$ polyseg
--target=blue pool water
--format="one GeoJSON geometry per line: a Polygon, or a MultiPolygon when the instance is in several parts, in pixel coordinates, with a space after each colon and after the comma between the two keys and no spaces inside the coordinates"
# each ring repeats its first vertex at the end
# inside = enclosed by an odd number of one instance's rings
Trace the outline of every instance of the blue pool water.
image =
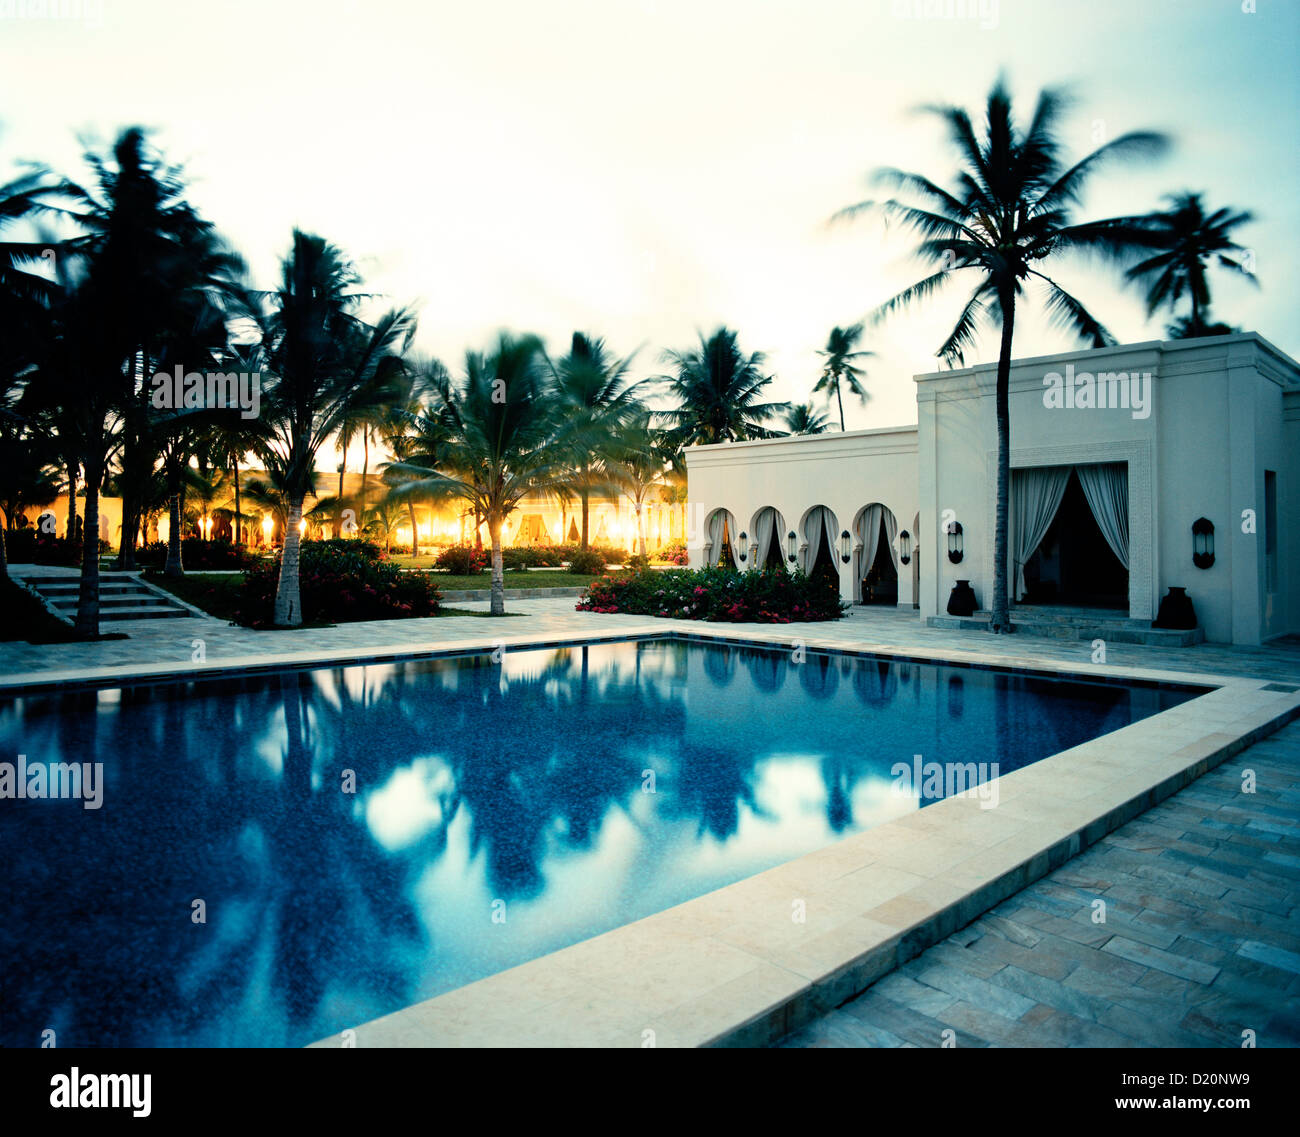
{"type": "Polygon", "coordinates": [[[0,1043],[32,1047],[52,1028],[60,1046],[301,1045],[692,898],[926,804],[895,786],[890,767],[899,761],[998,762],[1002,774],[1194,697],[1196,690],[1063,681],[1009,672],[814,654],[797,663],[785,651],[650,640],[433,660],[397,662],[0,699],[0,763],[103,763],[102,807],[88,810],[77,799],[1,800],[0,1043]]]}

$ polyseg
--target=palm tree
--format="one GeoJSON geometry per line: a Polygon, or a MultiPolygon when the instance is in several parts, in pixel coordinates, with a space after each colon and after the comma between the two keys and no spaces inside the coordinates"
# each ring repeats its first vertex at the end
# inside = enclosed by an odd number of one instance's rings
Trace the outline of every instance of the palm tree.
{"type": "Polygon", "coordinates": [[[611,481],[616,488],[627,494],[633,504],[636,521],[638,551],[643,557],[648,553],[643,526],[643,511],[652,494],[665,485],[665,472],[671,459],[663,433],[653,428],[653,413],[644,411],[634,417],[619,435],[610,468],[611,481]]]}
{"type": "Polygon", "coordinates": [[[262,410],[271,435],[266,447],[275,457],[289,506],[278,578],[273,621],[276,626],[299,626],[302,620],[299,586],[300,523],[304,498],[312,488],[317,451],[363,408],[383,406],[404,368],[401,353],[408,349],[415,325],[413,314],[401,308],[388,311],[372,327],[354,315],[361,298],[357,271],[340,249],[318,236],[294,230],[291,252],[282,263],[282,279],[265,326],[269,381],[262,394],[262,410]]]}
{"type": "Polygon", "coordinates": [[[491,615],[504,614],[504,584],[501,539],[502,525],[521,499],[530,494],[552,492],[571,476],[573,455],[584,441],[590,446],[596,429],[579,416],[576,420],[549,380],[540,339],[532,335],[515,337],[503,332],[492,354],[467,353],[464,376],[457,384],[448,386],[440,410],[449,429],[447,439],[438,447],[436,468],[397,462],[390,467],[406,479],[401,492],[435,495],[450,494],[466,501],[487,523],[491,541],[491,615]]]}
{"type": "Polygon", "coordinates": [[[1232,329],[1210,321],[1210,292],[1206,272],[1211,261],[1246,278],[1258,286],[1256,275],[1235,256],[1248,251],[1231,239],[1232,230],[1253,220],[1251,212],[1222,208],[1206,214],[1200,193],[1183,192],[1166,198],[1171,208],[1132,220],[1146,231],[1149,246],[1160,251],[1130,268],[1125,278],[1146,284],[1148,317],[1163,305],[1175,309],[1185,293],[1189,296],[1190,313],[1169,329],[1176,339],[1223,333],[1232,329]]]}
{"type": "Polygon", "coordinates": [[[88,253],[94,272],[104,280],[102,295],[126,361],[126,394],[121,407],[122,472],[117,481],[124,501],[119,567],[134,568],[134,548],[141,518],[142,497],[148,491],[159,454],[150,416],[151,382],[172,339],[178,338],[202,354],[171,358],[189,371],[212,361],[212,353],[225,348],[224,322],[211,320],[210,311],[227,312],[244,269],[242,260],[227,248],[211,224],[201,219],[185,199],[186,186],[180,168],[169,164],[148,143],[147,131],[135,126],[120,133],[109,158],[92,151],[84,156],[95,177],[90,188],[65,181],[54,192],[71,203],[66,211],[86,234],[69,242],[70,247],[88,253]],[[193,328],[202,323],[218,332],[216,341],[196,346],[193,328]]]}
{"type": "Polygon", "coordinates": [[[391,550],[392,538],[403,519],[402,503],[386,496],[381,498],[362,515],[362,532],[368,536],[382,536],[386,552],[391,550]]]}
{"type": "Polygon", "coordinates": [[[759,402],[774,378],[763,373],[765,358],[761,351],[745,356],[738,347],[736,332],[720,326],[710,337],[700,336],[700,347],[683,352],[667,351],[664,359],[673,366],[675,374],[655,378],[679,402],[675,409],[655,412],[673,427],[670,432],[674,446],[681,447],[766,437],[773,433],[763,424],[788,409],[788,403],[759,402]]]}
{"type": "Polygon", "coordinates": [[[605,444],[639,407],[633,386],[629,385],[628,374],[635,353],[619,360],[610,354],[603,339],[575,331],[572,337],[570,351],[551,367],[555,388],[562,403],[583,437],[597,439],[595,447],[586,446],[574,455],[573,488],[577,491],[581,505],[580,548],[587,549],[589,542],[589,502],[591,494],[609,490],[610,449],[605,444]]]}
{"type": "MultiPolygon", "coordinates": [[[[842,431],[846,430],[842,398],[842,386],[846,388],[863,403],[870,397],[860,381],[865,374],[853,361],[875,355],[873,352],[855,349],[863,333],[863,325],[859,323],[848,328],[834,327],[829,336],[826,348],[818,352],[826,360],[821,378],[813,389],[814,393],[833,391],[838,403],[842,431]]],[[[795,433],[816,433],[816,431],[795,431],[795,433]]]]}
{"type": "Polygon", "coordinates": [[[825,433],[829,428],[830,424],[823,414],[810,403],[789,407],[782,417],[789,434],[794,435],[809,435],[825,433]]]}
{"type": "Polygon", "coordinates": [[[1071,218],[1087,178],[1108,160],[1159,154],[1168,144],[1164,136],[1151,132],[1130,132],[1104,145],[1072,165],[1066,166],[1055,127],[1068,102],[1059,91],[1043,90],[1027,127],[1015,122],[1010,97],[1001,78],[988,95],[983,136],[979,138],[965,110],[951,105],[927,108],[944,122],[962,162],[951,192],[922,175],[893,169],[878,170],[875,180],[912,192],[923,204],[917,205],[894,200],[862,202],[839,212],[837,218],[852,217],[867,209],[880,209],[887,219],[898,219],[922,235],[917,252],[937,269],[881,305],[874,315],[877,320],[926,298],[967,269],[978,277],[951,333],[936,354],[950,365],[964,363],[964,352],[974,344],[977,325],[986,318],[1001,331],[995,399],[998,446],[994,580],[991,631],[1009,633],[1007,529],[1010,437],[1008,395],[1017,299],[1031,277],[1042,287],[1048,314],[1095,348],[1115,341],[1084,305],[1039,268],[1051,256],[1068,252],[1092,253],[1115,262],[1128,262],[1145,243],[1143,230],[1130,218],[1075,224],[1071,218]]]}

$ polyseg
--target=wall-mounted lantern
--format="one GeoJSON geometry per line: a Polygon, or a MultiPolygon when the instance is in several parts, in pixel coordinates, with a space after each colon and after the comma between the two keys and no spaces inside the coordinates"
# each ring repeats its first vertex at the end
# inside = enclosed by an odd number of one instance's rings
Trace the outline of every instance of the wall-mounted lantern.
{"type": "Polygon", "coordinates": [[[1201,569],[1209,569],[1215,561],[1214,525],[1207,519],[1203,517],[1193,523],[1192,527],[1194,551],[1193,560],[1195,566],[1201,569]]]}
{"type": "Polygon", "coordinates": [[[738,555],[739,561],[743,563],[747,560],[748,538],[747,533],[743,531],[739,534],[739,550],[738,555]]]}
{"type": "Polygon", "coordinates": [[[787,539],[788,545],[788,556],[787,558],[790,563],[794,563],[797,558],[797,533],[793,530],[788,533],[787,539]]]}
{"type": "Polygon", "coordinates": [[[841,535],[841,558],[844,563],[849,563],[851,556],[851,535],[848,530],[844,530],[841,535]]]}
{"type": "Polygon", "coordinates": [[[951,563],[956,564],[963,560],[964,550],[963,530],[960,522],[952,521],[948,529],[948,557],[951,563]]]}
{"type": "Polygon", "coordinates": [[[911,559],[912,545],[912,541],[910,533],[906,530],[902,530],[899,535],[899,559],[901,564],[908,565],[911,559]]]}

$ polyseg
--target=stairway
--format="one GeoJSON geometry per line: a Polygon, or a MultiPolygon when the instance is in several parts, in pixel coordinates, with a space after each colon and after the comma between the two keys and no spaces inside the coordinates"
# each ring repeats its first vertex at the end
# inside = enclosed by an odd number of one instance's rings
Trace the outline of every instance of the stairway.
{"type": "MultiPolygon", "coordinates": [[[[186,617],[194,615],[167,593],[153,588],[133,575],[103,573],[100,582],[100,622],[164,618],[186,617]]],[[[60,614],[72,620],[75,616],[80,586],[78,577],[69,575],[61,577],[47,576],[28,578],[22,582],[37,592],[60,614]]]]}
{"type": "MultiPolygon", "coordinates": [[[[1127,643],[1169,647],[1185,647],[1204,642],[1204,628],[1182,630],[1153,628],[1149,620],[1130,619],[1120,610],[1017,605],[1011,608],[1011,621],[1016,633],[1057,639],[1090,641],[1098,639],[1113,643],[1127,643]]],[[[926,626],[955,629],[986,629],[991,618],[989,611],[980,610],[965,618],[942,614],[927,618],[926,626]]]]}

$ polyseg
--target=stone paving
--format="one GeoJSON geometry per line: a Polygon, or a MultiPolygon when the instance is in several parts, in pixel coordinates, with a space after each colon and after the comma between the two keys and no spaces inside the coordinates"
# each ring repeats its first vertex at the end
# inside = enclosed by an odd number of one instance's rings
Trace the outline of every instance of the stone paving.
{"type": "Polygon", "coordinates": [[[784,1047],[921,1047],[942,1045],[945,1031],[954,1031],[957,1046],[1082,1047],[1240,1047],[1244,1030],[1255,1031],[1257,1046],[1300,1046],[1300,723],[1294,723],[1248,749],[870,987],[867,991],[778,1043],[784,1047]],[[1242,793],[1245,770],[1255,773],[1256,793],[1242,793]],[[1105,923],[1094,922],[1094,903],[1105,902],[1105,923]]]}
{"type": "MultiPolygon", "coordinates": [[[[291,631],[251,631],[211,617],[114,622],[108,630],[127,633],[128,639],[78,644],[31,645],[24,642],[0,642],[0,686],[58,672],[66,679],[82,673],[190,664],[195,653],[194,640],[202,640],[207,663],[235,666],[268,653],[299,663],[340,653],[442,650],[497,639],[579,639],[583,637],[689,631],[738,633],[787,643],[801,636],[825,645],[916,654],[949,653],[985,662],[1021,666],[1070,664],[1092,671],[1092,647],[1088,641],[1070,641],[923,627],[914,611],[858,607],[842,621],[809,625],[713,624],[635,616],[575,612],[573,598],[512,598],[507,594],[507,617],[495,619],[484,615],[365,622],[291,631]]],[[[1249,648],[1204,644],[1183,648],[1163,648],[1124,644],[1107,645],[1106,669],[1133,668],[1297,682],[1300,678],[1300,642],[1249,648]]],[[[488,603],[456,600],[451,607],[486,614],[488,603]]],[[[14,566],[15,576],[27,570],[14,566]]]]}

